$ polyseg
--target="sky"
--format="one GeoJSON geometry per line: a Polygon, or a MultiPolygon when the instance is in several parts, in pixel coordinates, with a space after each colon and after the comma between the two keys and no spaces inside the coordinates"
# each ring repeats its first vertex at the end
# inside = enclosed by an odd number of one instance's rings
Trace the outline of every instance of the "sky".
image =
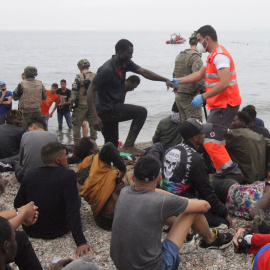
{"type": "Polygon", "coordinates": [[[227,0],[223,1],[219,0],[206,0],[202,1],[196,0],[89,0],[46,0],[42,1],[38,0],[2,0],[0,5],[1,9],[1,19],[0,30],[54,30],[61,31],[65,30],[116,31],[124,30],[139,31],[177,31],[198,29],[201,25],[210,24],[217,30],[233,31],[236,30],[259,30],[270,29],[270,15],[269,17],[270,4],[270,0],[227,0]]]}

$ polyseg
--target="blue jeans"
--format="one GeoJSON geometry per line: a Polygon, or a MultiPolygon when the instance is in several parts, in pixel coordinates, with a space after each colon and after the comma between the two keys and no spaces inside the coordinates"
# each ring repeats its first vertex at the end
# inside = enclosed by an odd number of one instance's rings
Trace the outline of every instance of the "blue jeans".
{"type": "Polygon", "coordinates": [[[162,270],[177,270],[181,260],[180,256],[178,253],[180,249],[179,248],[175,243],[170,240],[166,238],[163,242],[162,245],[162,251],[163,263],[162,270]]]}
{"type": "Polygon", "coordinates": [[[68,112],[64,114],[57,112],[58,122],[58,127],[59,131],[62,131],[63,119],[63,117],[65,117],[67,125],[68,125],[69,129],[72,129],[73,127],[71,121],[71,117],[70,112],[68,112]]]}

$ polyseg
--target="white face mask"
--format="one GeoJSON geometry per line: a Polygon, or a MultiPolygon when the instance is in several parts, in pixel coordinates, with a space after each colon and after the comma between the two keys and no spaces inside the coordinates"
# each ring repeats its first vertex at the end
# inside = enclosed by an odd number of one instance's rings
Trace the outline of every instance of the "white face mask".
{"type": "Polygon", "coordinates": [[[206,50],[208,46],[208,43],[206,47],[205,48],[202,44],[205,39],[204,37],[204,39],[201,44],[200,41],[197,45],[197,49],[199,53],[206,53],[206,50]]]}

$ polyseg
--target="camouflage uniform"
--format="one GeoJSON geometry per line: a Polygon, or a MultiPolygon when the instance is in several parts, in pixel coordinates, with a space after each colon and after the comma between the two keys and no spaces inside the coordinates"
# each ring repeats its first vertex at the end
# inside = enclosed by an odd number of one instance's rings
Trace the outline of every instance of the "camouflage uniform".
{"type": "MultiPolygon", "coordinates": [[[[180,122],[182,123],[189,118],[196,118],[202,121],[202,112],[201,108],[194,108],[191,104],[193,97],[200,93],[204,92],[205,87],[204,80],[195,83],[179,84],[175,92],[175,99],[179,112],[180,122]]],[[[191,49],[187,49],[179,53],[175,60],[175,67],[173,77],[177,78],[186,76],[195,72],[199,71],[203,64],[201,58],[201,54],[197,50],[191,49]]]]}
{"type": "Polygon", "coordinates": [[[95,75],[96,74],[89,71],[85,73],[80,73],[76,75],[75,81],[72,86],[71,99],[71,104],[75,104],[74,108],[73,109],[72,118],[73,130],[74,142],[76,142],[81,138],[81,134],[80,131],[83,121],[88,121],[90,129],[90,137],[95,140],[97,139],[97,132],[93,126],[93,119],[88,108],[87,101],[87,90],[89,85],[93,79],[95,75]]]}
{"type": "Polygon", "coordinates": [[[37,68],[29,66],[24,69],[26,77],[26,80],[19,83],[17,87],[13,92],[12,98],[15,100],[19,100],[19,110],[23,113],[25,124],[32,118],[41,117],[40,107],[42,102],[41,100],[46,100],[47,94],[44,86],[41,81],[34,79],[37,74],[37,68]]]}

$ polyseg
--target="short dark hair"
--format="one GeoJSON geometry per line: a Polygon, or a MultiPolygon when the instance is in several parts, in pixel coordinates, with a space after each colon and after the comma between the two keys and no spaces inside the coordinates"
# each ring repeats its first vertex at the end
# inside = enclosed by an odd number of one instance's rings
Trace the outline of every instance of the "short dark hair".
{"type": "Polygon", "coordinates": [[[38,117],[34,118],[30,118],[30,119],[27,123],[27,128],[32,126],[34,124],[43,129],[47,131],[47,126],[45,120],[41,117],[38,117]]]}
{"type": "Polygon", "coordinates": [[[206,25],[201,27],[196,31],[198,33],[196,34],[200,34],[204,39],[206,36],[210,36],[213,41],[217,41],[217,35],[215,29],[210,25],[206,25]]]}
{"type": "Polygon", "coordinates": [[[251,105],[248,105],[246,106],[241,110],[248,113],[252,121],[256,119],[257,112],[256,111],[255,106],[251,105]]]}
{"type": "Polygon", "coordinates": [[[94,144],[90,139],[92,138],[88,137],[83,137],[78,141],[76,142],[73,150],[73,154],[78,158],[82,160],[91,154],[90,150],[94,148],[94,144]]]}
{"type": "Polygon", "coordinates": [[[62,83],[62,82],[66,83],[66,81],[67,80],[63,79],[59,82],[62,83]]]}
{"type": "Polygon", "coordinates": [[[15,119],[23,119],[23,115],[21,111],[19,110],[10,110],[6,116],[6,121],[8,124],[12,124],[15,119]]]}
{"type": "Polygon", "coordinates": [[[116,53],[120,51],[124,51],[128,49],[128,47],[133,47],[133,44],[128,40],[126,39],[122,39],[118,41],[115,46],[115,51],[116,53]]]}
{"type": "Polygon", "coordinates": [[[132,82],[130,83],[134,84],[135,83],[140,84],[140,77],[136,75],[132,75],[130,76],[125,80],[132,82]]]}
{"type": "Polygon", "coordinates": [[[46,145],[42,147],[41,152],[41,158],[42,162],[46,165],[55,163],[55,160],[56,158],[62,150],[67,150],[65,146],[62,144],[58,142],[51,142],[46,145]]]}
{"type": "Polygon", "coordinates": [[[249,115],[246,111],[239,111],[237,114],[239,120],[245,123],[246,127],[247,126],[249,125],[251,121],[251,117],[249,115]]]}
{"type": "Polygon", "coordinates": [[[0,216],[0,247],[2,248],[5,242],[11,240],[12,234],[12,230],[13,230],[8,220],[0,216]]]}
{"type": "Polygon", "coordinates": [[[50,86],[53,88],[58,88],[58,84],[56,83],[54,83],[50,86]]]}

